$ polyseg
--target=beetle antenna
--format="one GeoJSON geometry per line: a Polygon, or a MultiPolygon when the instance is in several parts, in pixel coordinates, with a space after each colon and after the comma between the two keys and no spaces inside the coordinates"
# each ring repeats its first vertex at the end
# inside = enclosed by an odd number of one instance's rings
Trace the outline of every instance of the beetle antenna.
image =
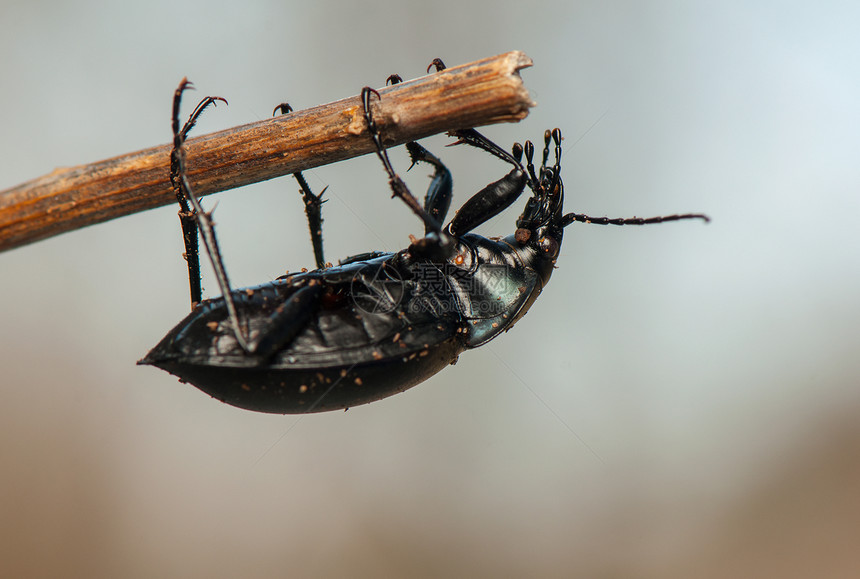
{"type": "Polygon", "coordinates": [[[602,225],[643,225],[692,219],[700,219],[707,223],[711,221],[707,215],[701,214],[680,214],[647,218],[612,218],[602,217],[596,218],[582,214],[570,213],[563,216],[561,220],[561,227],[565,227],[574,222],[588,223],[602,225]]]}

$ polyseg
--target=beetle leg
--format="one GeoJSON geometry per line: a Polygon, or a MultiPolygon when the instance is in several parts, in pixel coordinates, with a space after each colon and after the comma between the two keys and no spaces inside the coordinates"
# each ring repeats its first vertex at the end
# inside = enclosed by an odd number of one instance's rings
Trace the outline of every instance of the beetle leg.
{"type": "Polygon", "coordinates": [[[505,150],[474,129],[465,129],[452,132],[451,134],[459,139],[447,146],[452,146],[462,144],[467,144],[483,150],[525,172],[525,170],[520,161],[505,150]]]}
{"type": "Polygon", "coordinates": [[[438,57],[433,59],[433,60],[427,68],[427,72],[429,73],[431,68],[435,67],[436,72],[440,72],[445,71],[446,67],[442,60],[438,57]]]}
{"type": "MultiPolygon", "coordinates": [[[[451,174],[447,167],[434,155],[415,141],[405,144],[412,161],[412,166],[422,161],[432,165],[435,169],[425,197],[424,208],[429,214],[441,223],[446,219],[453,195],[453,182],[451,174]]],[[[424,234],[429,234],[432,230],[426,229],[424,234]]]]}
{"type": "Polygon", "coordinates": [[[298,333],[306,326],[308,321],[319,307],[322,288],[321,283],[312,283],[298,290],[287,298],[269,317],[263,329],[249,341],[249,351],[266,359],[289,344],[298,333]]]}
{"type": "Polygon", "coordinates": [[[455,236],[462,236],[496,215],[511,205],[522,193],[527,182],[526,174],[521,169],[514,169],[503,178],[487,186],[469,199],[458,211],[448,226],[448,231],[455,236]]]}
{"type": "MultiPolygon", "coordinates": [[[[319,195],[315,195],[301,172],[296,172],[293,175],[299,184],[305,207],[316,265],[318,269],[324,269],[325,263],[323,250],[322,227],[322,218],[321,207],[324,202],[322,198],[326,188],[321,191],[319,195]]],[[[292,107],[287,103],[283,103],[274,108],[273,115],[278,113],[287,114],[292,111],[292,107]]]]}
{"type": "MultiPolygon", "coordinates": [[[[191,204],[191,214],[203,237],[204,244],[215,272],[217,281],[224,297],[226,309],[238,343],[244,350],[248,351],[248,344],[242,331],[226,271],[223,264],[210,215],[204,211],[193,191],[187,178],[184,144],[185,138],[202,111],[210,104],[214,104],[217,99],[226,102],[218,97],[210,97],[200,102],[184,127],[180,131],[178,117],[182,93],[192,85],[184,78],[174,95],[172,124],[174,137],[171,159],[172,165],[175,161],[175,179],[183,196],[191,204]]],[[[199,279],[199,263],[196,272],[199,279]]],[[[192,281],[192,292],[194,286],[192,281]]],[[[189,272],[192,273],[189,265],[189,272]]]]}
{"type": "Polygon", "coordinates": [[[533,147],[530,142],[526,142],[526,155],[529,165],[527,169],[521,162],[523,147],[515,145],[512,155],[474,129],[467,129],[453,132],[459,139],[451,145],[466,144],[479,148],[514,166],[510,173],[498,181],[489,185],[469,199],[459,210],[448,226],[448,231],[456,236],[463,235],[493,217],[512,204],[521,194],[527,184],[537,193],[541,190],[531,162],[533,154],[533,147]]]}
{"type": "Polygon", "coordinates": [[[184,79],[174,95],[172,123],[174,139],[170,160],[170,181],[180,207],[179,215],[182,229],[185,249],[184,257],[188,266],[190,295],[192,308],[202,300],[202,289],[199,259],[198,228],[195,215],[189,203],[180,181],[180,147],[187,135],[194,126],[201,113],[210,105],[215,105],[216,101],[220,100],[226,103],[225,99],[218,97],[206,97],[200,101],[184,125],[179,129],[179,107],[182,92],[187,88],[191,88],[191,83],[184,79]]]}
{"type": "Polygon", "coordinates": [[[389,185],[392,191],[393,195],[403,200],[412,211],[424,222],[427,235],[418,243],[410,246],[423,257],[444,259],[453,249],[453,244],[446,233],[442,231],[441,224],[422,207],[403,181],[394,170],[382,141],[378,127],[373,118],[371,107],[371,95],[380,96],[377,91],[369,87],[363,87],[361,94],[368,130],[376,148],[376,152],[384,167],[389,177],[389,185]]]}
{"type": "MultiPolygon", "coordinates": [[[[482,149],[522,170],[524,170],[518,159],[513,156],[483,135],[474,129],[465,129],[452,132],[459,140],[448,146],[460,144],[468,144],[482,149]]],[[[437,73],[445,70],[446,66],[440,58],[434,58],[427,68],[428,73],[430,69],[435,67],[437,73]]]]}
{"type": "MultiPolygon", "coordinates": [[[[411,159],[412,164],[407,171],[412,169],[418,162],[422,161],[434,166],[435,170],[426,194],[424,202],[424,210],[440,223],[444,222],[451,203],[453,182],[451,174],[442,161],[415,141],[406,143],[406,147],[411,159]]],[[[396,74],[391,74],[385,82],[392,85],[402,82],[402,78],[396,74]]],[[[429,227],[425,226],[425,236],[432,231],[429,227]]]]}
{"type": "Polygon", "coordinates": [[[379,92],[369,87],[364,87],[361,93],[365,117],[370,135],[375,145],[377,154],[382,163],[389,177],[389,184],[393,195],[403,200],[412,211],[433,231],[441,233],[441,225],[431,217],[418,202],[401,179],[394,170],[382,141],[378,127],[375,122],[371,111],[370,101],[373,94],[379,97],[379,92]]]}

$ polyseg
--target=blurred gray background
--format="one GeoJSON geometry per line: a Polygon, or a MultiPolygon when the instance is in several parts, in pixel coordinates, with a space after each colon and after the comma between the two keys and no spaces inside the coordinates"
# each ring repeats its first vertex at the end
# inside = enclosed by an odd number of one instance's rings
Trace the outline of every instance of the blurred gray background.
{"type": "MultiPolygon", "coordinates": [[[[183,75],[194,81],[198,97],[214,93],[231,101],[205,114],[195,135],[266,118],[282,100],[299,109],[356,94],[363,85],[381,86],[390,73],[419,77],[434,56],[452,66],[518,48],[536,62],[521,74],[538,106],[519,124],[486,128],[486,134],[506,146],[558,125],[566,135],[564,161],[567,210],[614,217],[707,211],[714,223],[687,222],[640,228],[571,225],[551,285],[518,327],[407,393],[349,411],[302,417],[259,415],[224,405],[162,372],[134,364],[189,310],[178,218],[173,207],[149,211],[0,254],[0,465],[0,560],[10,576],[116,577],[483,576],[612,577],[857,576],[860,566],[851,537],[860,518],[860,451],[859,268],[860,10],[855,2],[290,2],[5,2],[0,5],[0,190],[49,172],[168,142],[171,94],[183,75]]],[[[286,177],[211,197],[228,269],[236,286],[257,284],[313,262],[296,182],[286,177]]],[[[307,173],[313,188],[329,187],[324,230],[328,258],[403,247],[420,223],[390,195],[376,158],[364,157],[307,173]]],[[[426,140],[454,172],[457,205],[508,169],[477,150],[444,147],[447,137],[426,140]]],[[[480,228],[487,235],[512,233],[519,206],[480,228]]],[[[414,192],[424,193],[427,169],[407,175],[414,192]]],[[[210,272],[205,272],[207,296],[219,293],[210,272]]],[[[409,160],[397,150],[393,161],[404,172],[409,160]]]]}

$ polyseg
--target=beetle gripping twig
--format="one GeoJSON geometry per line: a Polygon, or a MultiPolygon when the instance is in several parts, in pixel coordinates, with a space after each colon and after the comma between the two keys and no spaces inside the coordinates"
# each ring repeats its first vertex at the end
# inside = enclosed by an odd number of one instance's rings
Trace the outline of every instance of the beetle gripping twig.
{"type": "MultiPolygon", "coordinates": [[[[187,176],[198,197],[374,152],[375,145],[367,136],[361,97],[353,97],[187,140],[186,151],[194,161],[187,176]]],[[[0,193],[0,251],[6,250],[107,220],[175,202],[175,196],[169,182],[171,145],[164,145],[94,163],[58,170],[0,193]]],[[[374,105],[377,123],[388,147],[456,129],[522,120],[534,105],[518,73],[533,63],[523,52],[513,51],[377,90],[384,98],[374,105]]]]}

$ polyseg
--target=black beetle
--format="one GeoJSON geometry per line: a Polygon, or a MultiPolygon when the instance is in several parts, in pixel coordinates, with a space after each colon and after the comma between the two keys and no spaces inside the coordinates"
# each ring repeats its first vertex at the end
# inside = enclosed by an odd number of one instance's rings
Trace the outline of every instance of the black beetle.
{"type": "MultiPolygon", "coordinates": [[[[515,144],[511,155],[472,129],[455,132],[460,142],[480,148],[513,166],[511,171],[470,198],[445,227],[441,228],[452,198],[452,176],[442,162],[416,142],[406,144],[413,163],[430,164],[435,170],[423,205],[418,203],[392,168],[371,113],[370,100],[376,91],[366,87],[362,93],[366,121],[394,194],[404,200],[425,223],[425,236],[398,253],[368,253],[346,259],[336,266],[326,266],[322,256],[320,196],[314,195],[300,173],[296,175],[304,197],[318,269],[286,275],[268,284],[231,291],[208,215],[202,211],[185,178],[183,141],[201,111],[218,98],[204,98],[181,130],[178,121],[178,104],[188,81],[184,81],[174,95],[174,147],[170,173],[180,205],[194,310],[138,363],[158,366],[228,404],[256,411],[278,413],[307,413],[342,409],[378,400],[413,387],[456,361],[461,352],[484,344],[511,327],[527,312],[549,280],[561,247],[564,228],[575,221],[617,225],[638,224],[707,217],[696,213],[646,219],[610,219],[563,212],[563,186],[560,173],[561,135],[559,129],[545,132],[542,162],[535,171],[533,143],[515,144]],[[486,238],[469,232],[512,204],[527,187],[531,192],[514,234],[503,238],[486,238]],[[201,303],[196,243],[198,222],[223,295],[201,303]],[[548,165],[551,144],[554,149],[554,164],[548,165]]],[[[287,113],[290,107],[284,104],[275,109],[287,113]]]]}

